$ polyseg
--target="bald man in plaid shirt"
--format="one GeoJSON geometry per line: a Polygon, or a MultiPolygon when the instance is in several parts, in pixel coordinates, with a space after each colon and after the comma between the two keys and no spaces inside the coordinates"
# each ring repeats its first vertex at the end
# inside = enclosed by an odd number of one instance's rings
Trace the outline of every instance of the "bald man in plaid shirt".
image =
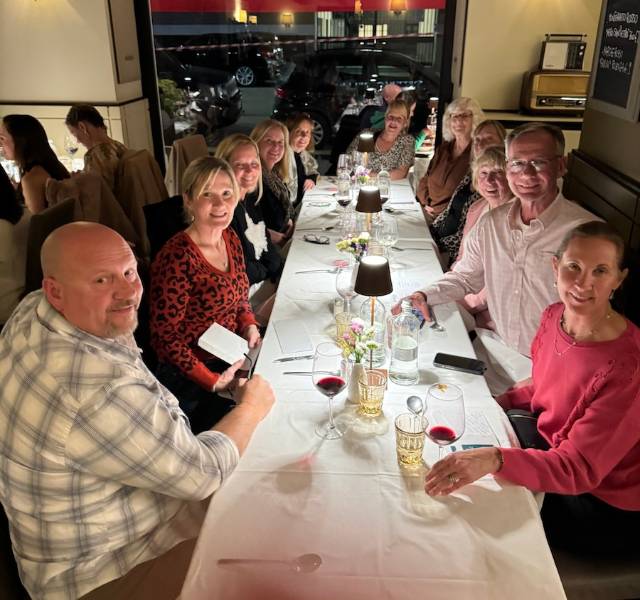
{"type": "Polygon", "coordinates": [[[211,430],[194,437],[175,397],[161,385],[143,363],[132,334],[137,324],[137,310],[142,292],[135,259],[125,240],[109,228],[93,223],[72,223],[55,230],[42,246],[43,289],[26,296],[7,323],[0,339],[0,498],[8,517],[14,551],[23,583],[33,598],[175,598],[179,593],[208,500],[234,469],[256,426],[269,411],[275,398],[269,384],[258,376],[238,387],[237,406],[211,430]]]}

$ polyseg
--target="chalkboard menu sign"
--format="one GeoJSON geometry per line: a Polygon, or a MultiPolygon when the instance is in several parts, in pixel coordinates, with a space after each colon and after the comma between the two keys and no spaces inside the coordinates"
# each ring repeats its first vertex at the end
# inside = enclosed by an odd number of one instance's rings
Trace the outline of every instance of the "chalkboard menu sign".
{"type": "Polygon", "coordinates": [[[638,104],[640,93],[639,37],[640,33],[640,2],[636,0],[604,0],[593,67],[591,84],[590,103],[594,108],[625,118],[633,120],[638,119],[638,104]]]}

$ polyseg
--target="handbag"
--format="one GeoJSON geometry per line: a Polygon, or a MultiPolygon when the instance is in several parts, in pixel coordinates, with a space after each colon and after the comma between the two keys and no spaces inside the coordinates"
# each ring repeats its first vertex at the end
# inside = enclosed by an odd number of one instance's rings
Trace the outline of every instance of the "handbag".
{"type": "Polygon", "coordinates": [[[522,409],[511,409],[506,411],[507,416],[519,441],[522,448],[531,448],[541,450],[547,450],[551,447],[546,440],[541,436],[537,428],[537,423],[538,415],[522,409]]]}

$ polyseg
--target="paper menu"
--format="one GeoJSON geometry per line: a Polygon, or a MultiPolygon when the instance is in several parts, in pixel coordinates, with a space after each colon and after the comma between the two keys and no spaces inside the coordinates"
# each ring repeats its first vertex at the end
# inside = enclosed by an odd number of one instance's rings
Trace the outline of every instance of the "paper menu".
{"type": "Polygon", "coordinates": [[[214,322],[202,335],[198,341],[198,345],[211,354],[230,364],[245,358],[245,355],[249,353],[249,347],[247,341],[233,332],[214,322]]]}

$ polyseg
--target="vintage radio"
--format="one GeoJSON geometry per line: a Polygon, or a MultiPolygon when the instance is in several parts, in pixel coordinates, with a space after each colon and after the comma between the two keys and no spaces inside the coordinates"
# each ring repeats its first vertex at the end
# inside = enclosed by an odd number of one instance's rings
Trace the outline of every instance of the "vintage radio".
{"type": "Polygon", "coordinates": [[[530,71],[524,75],[521,97],[521,108],[528,112],[544,114],[557,113],[561,114],[572,113],[581,113],[585,110],[590,73],[585,71],[530,71]]]}

